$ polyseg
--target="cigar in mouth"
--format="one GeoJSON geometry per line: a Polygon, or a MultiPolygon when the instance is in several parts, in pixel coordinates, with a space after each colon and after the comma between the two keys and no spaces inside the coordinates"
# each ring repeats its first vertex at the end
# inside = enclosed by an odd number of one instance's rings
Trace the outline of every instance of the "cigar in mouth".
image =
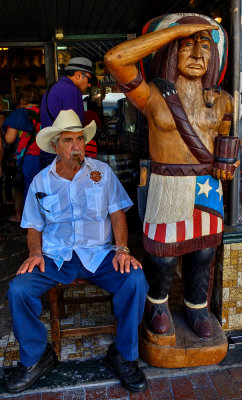
{"type": "Polygon", "coordinates": [[[74,154],[74,157],[77,162],[80,162],[81,160],[80,154],[74,154]]]}
{"type": "Polygon", "coordinates": [[[74,159],[79,163],[80,166],[82,164],[84,160],[82,159],[81,158],[81,154],[80,153],[77,153],[73,154],[74,159]]]}

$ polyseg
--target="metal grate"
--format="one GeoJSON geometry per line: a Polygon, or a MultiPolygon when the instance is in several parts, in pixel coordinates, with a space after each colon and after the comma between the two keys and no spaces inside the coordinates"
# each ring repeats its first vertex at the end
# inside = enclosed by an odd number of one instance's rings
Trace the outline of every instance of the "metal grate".
{"type": "Polygon", "coordinates": [[[75,57],[80,56],[87,57],[93,61],[98,61],[103,59],[106,52],[126,39],[125,37],[119,39],[91,40],[62,40],[57,42],[57,50],[66,48],[66,49],[71,55],[71,57],[75,57]]]}

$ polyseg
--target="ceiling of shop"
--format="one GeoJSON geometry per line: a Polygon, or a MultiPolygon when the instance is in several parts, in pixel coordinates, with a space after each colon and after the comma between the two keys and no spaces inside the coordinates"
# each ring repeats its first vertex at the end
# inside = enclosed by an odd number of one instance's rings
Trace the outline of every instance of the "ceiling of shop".
{"type": "Polygon", "coordinates": [[[228,24],[229,12],[229,0],[127,0],[0,0],[0,43],[5,43],[11,41],[25,42],[34,41],[40,42],[53,40],[57,32],[61,32],[65,35],[121,34],[124,33],[135,33],[140,35],[142,26],[150,19],[166,13],[177,12],[197,12],[214,16],[222,15],[223,19],[224,25],[228,24]]]}

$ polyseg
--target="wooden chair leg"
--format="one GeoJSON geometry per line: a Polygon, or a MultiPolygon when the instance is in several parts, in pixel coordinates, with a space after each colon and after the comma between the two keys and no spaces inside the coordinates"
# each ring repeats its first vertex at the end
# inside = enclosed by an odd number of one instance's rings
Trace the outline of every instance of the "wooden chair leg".
{"type": "Polygon", "coordinates": [[[64,319],[66,316],[65,308],[64,295],[64,288],[60,286],[58,286],[56,287],[57,295],[58,307],[59,319],[64,319]]]}
{"type": "MultiPolygon", "coordinates": [[[[71,285],[63,285],[59,284],[61,285],[57,285],[48,291],[48,297],[50,313],[50,325],[52,341],[54,348],[55,352],[60,356],[61,348],[61,337],[66,337],[84,335],[93,335],[110,332],[115,334],[116,328],[115,324],[109,324],[99,326],[97,325],[77,328],[73,328],[61,327],[61,318],[66,318],[65,304],[75,304],[77,303],[84,304],[110,301],[110,295],[98,296],[88,296],[90,297],[79,299],[81,298],[64,297],[64,291],[71,285]]],[[[82,287],[90,285],[83,280],[80,282],[72,282],[79,284],[76,286],[82,287]]]]}
{"type": "Polygon", "coordinates": [[[60,353],[61,347],[60,325],[60,322],[58,310],[58,296],[57,292],[56,287],[54,287],[48,291],[48,296],[50,311],[50,324],[52,340],[53,345],[56,353],[60,353]]]}

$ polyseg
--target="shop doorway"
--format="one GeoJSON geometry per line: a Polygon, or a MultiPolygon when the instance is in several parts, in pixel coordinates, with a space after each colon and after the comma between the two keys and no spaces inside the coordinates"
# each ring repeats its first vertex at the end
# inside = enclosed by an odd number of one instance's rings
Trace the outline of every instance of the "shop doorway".
{"type": "Polygon", "coordinates": [[[2,109],[8,114],[16,108],[18,104],[18,95],[20,88],[27,84],[34,84],[40,87],[41,94],[45,93],[46,87],[45,65],[44,56],[44,48],[42,47],[30,46],[32,47],[10,47],[0,48],[0,98],[2,102],[2,109]]]}

